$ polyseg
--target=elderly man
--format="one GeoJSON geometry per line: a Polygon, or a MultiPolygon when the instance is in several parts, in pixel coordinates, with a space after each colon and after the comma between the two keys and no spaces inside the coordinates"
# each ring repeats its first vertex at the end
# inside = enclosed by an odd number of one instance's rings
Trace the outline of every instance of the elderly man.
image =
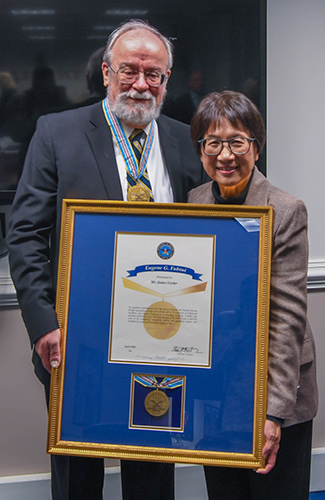
{"type": "MultiPolygon", "coordinates": [[[[11,270],[24,320],[34,349],[33,358],[36,374],[44,385],[48,400],[51,368],[60,365],[60,332],[55,310],[55,294],[62,199],[66,198],[126,200],[142,200],[162,202],[184,202],[189,190],[202,182],[202,169],[193,151],[188,126],[159,115],[172,67],[172,48],[169,40],[153,27],[141,21],[129,21],[113,32],[109,38],[102,66],[104,84],[107,88],[107,99],[94,105],[41,117],[28,151],[23,172],[13,206],[8,239],[11,270]]],[[[52,456],[52,492],[54,500],[98,500],[102,498],[103,475],[103,461],[99,459],[52,456]]],[[[124,500],[170,500],[174,498],[173,464],[166,464],[122,461],[122,487],[124,500]]]]}

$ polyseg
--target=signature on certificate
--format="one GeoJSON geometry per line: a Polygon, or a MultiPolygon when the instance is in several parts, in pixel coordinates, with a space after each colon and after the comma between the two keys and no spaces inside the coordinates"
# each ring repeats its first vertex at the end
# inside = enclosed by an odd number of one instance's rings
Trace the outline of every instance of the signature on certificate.
{"type": "Polygon", "coordinates": [[[199,353],[199,348],[196,348],[192,346],[175,346],[172,348],[172,352],[176,352],[180,354],[184,354],[184,353],[188,354],[199,353]]]}

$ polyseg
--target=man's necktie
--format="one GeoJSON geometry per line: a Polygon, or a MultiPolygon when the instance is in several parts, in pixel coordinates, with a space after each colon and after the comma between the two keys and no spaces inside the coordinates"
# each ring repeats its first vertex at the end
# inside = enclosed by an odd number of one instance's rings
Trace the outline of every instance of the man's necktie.
{"type": "MultiPolygon", "coordinates": [[[[128,197],[128,201],[154,201],[150,181],[148,176],[147,167],[146,167],[142,174],[138,179],[134,179],[127,171],[128,197]]],[[[141,144],[141,139],[144,133],[143,130],[135,129],[130,136],[130,141],[137,161],[138,171],[139,174],[140,162],[142,154],[143,148],[141,144]]]]}

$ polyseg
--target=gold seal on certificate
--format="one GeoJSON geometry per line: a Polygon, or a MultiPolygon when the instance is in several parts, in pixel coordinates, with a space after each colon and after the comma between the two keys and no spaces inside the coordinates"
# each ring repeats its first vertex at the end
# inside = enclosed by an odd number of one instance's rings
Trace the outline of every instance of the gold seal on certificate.
{"type": "Polygon", "coordinates": [[[146,411],[151,415],[157,417],[162,416],[168,411],[169,407],[169,399],[167,395],[163,392],[157,389],[158,390],[151,391],[146,397],[144,402],[146,411]]]}
{"type": "Polygon", "coordinates": [[[182,323],[180,314],[177,308],[169,302],[164,301],[164,297],[173,297],[204,291],[206,288],[207,283],[202,283],[164,295],[150,289],[139,284],[131,282],[128,278],[122,278],[125,289],[126,288],[132,289],[142,293],[145,293],[161,297],[162,301],[151,304],[144,313],[143,322],[145,329],[149,335],[159,340],[164,340],[173,337],[178,331],[182,323]]]}
{"type": "Polygon", "coordinates": [[[128,201],[136,201],[149,202],[150,198],[150,194],[148,190],[143,186],[139,184],[135,184],[134,186],[129,186],[128,189],[127,197],[128,201]]]}
{"type": "Polygon", "coordinates": [[[178,331],[181,325],[181,317],[177,308],[170,303],[163,301],[159,302],[156,302],[149,306],[144,314],[143,323],[148,334],[155,338],[160,340],[164,339],[168,339],[174,336],[178,331]]]}

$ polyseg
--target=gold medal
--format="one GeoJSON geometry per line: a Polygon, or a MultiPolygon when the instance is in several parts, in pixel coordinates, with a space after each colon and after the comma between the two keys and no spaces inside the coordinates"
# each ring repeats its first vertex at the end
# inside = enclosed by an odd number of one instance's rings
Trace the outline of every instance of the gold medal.
{"type": "Polygon", "coordinates": [[[149,202],[150,200],[150,192],[146,188],[139,184],[135,184],[134,186],[129,186],[128,189],[127,197],[128,201],[136,201],[149,202]]]}
{"type": "Polygon", "coordinates": [[[178,331],[181,325],[181,318],[178,309],[170,303],[162,301],[163,302],[157,302],[148,307],[144,315],[143,322],[145,328],[149,335],[157,339],[168,339],[174,336],[178,331]]]}
{"type": "Polygon", "coordinates": [[[164,301],[164,297],[172,297],[205,291],[207,284],[207,282],[202,283],[166,294],[162,294],[155,290],[152,290],[140,284],[132,282],[132,281],[126,278],[122,277],[124,287],[127,288],[152,295],[163,298],[161,302],[157,302],[148,307],[144,313],[143,322],[145,329],[149,335],[159,340],[164,340],[173,337],[179,331],[181,324],[181,317],[179,311],[173,304],[164,301]]]}
{"type": "Polygon", "coordinates": [[[169,399],[167,395],[163,392],[159,390],[154,390],[147,395],[145,399],[145,408],[148,413],[153,416],[158,417],[164,415],[168,411],[169,407],[169,399]]]}

